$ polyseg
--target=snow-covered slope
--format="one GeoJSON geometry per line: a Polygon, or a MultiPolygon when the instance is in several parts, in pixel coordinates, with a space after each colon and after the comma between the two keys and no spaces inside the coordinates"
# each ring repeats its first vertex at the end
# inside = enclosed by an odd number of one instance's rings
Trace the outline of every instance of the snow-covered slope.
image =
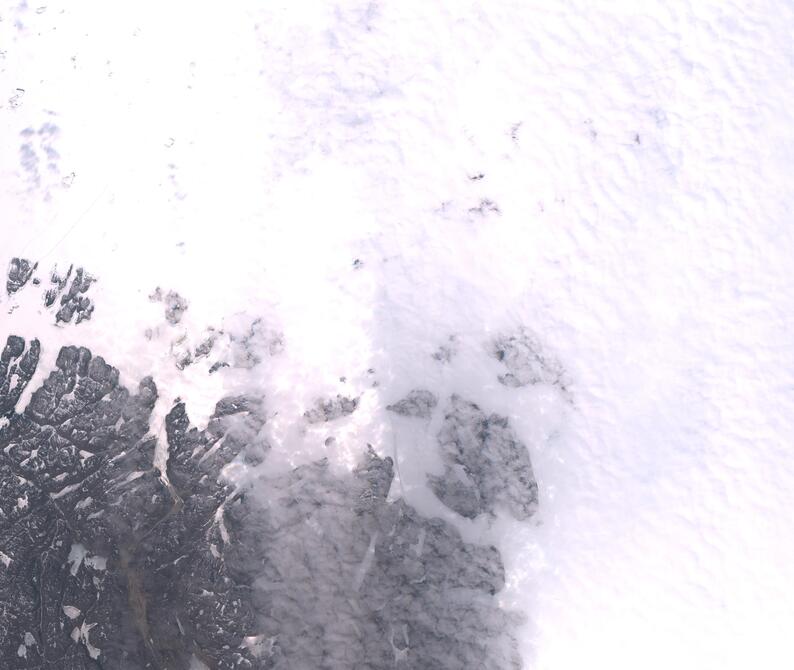
{"type": "Polygon", "coordinates": [[[528,615],[520,640],[526,666],[550,670],[593,667],[786,668],[794,662],[784,634],[794,626],[792,403],[794,383],[791,212],[794,208],[793,8],[789,3],[688,2],[239,2],[230,7],[146,1],[136,3],[58,2],[0,7],[0,158],[3,267],[13,256],[35,260],[42,283],[2,297],[2,333],[42,339],[41,361],[31,391],[52,368],[61,344],[81,344],[113,361],[129,389],[150,374],[160,390],[151,429],[157,436],[176,397],[186,400],[193,421],[204,426],[219,398],[231,393],[265,393],[270,467],[288,470],[325,455],[340,477],[347,476],[367,443],[396,462],[391,497],[403,497],[423,514],[445,518],[471,542],[496,543],[504,556],[507,584],[500,601],[528,615]],[[453,393],[505,417],[528,448],[538,485],[538,511],[529,522],[454,514],[426,484],[446,467],[438,442],[453,393]],[[90,321],[56,325],[55,311],[42,306],[54,264],[63,274],[73,262],[98,279],[86,292],[95,306],[90,321]],[[386,409],[416,389],[428,389],[440,400],[428,417],[407,417],[386,409]],[[303,420],[335,397],[357,399],[356,409],[329,422],[303,420]],[[166,319],[171,290],[188,302],[181,319],[166,319]]]}

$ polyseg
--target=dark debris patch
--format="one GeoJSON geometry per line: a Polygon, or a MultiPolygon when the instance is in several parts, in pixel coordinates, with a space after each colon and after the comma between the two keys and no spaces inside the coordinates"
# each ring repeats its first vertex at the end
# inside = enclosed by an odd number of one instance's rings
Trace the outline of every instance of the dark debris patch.
{"type": "Polygon", "coordinates": [[[457,353],[457,339],[455,335],[451,335],[447,338],[447,342],[439,346],[439,347],[431,356],[433,359],[443,364],[450,363],[457,353]]]}
{"type": "Polygon", "coordinates": [[[498,376],[499,383],[513,388],[543,383],[557,386],[565,390],[568,385],[566,373],[559,359],[547,349],[536,335],[523,328],[512,334],[501,335],[493,339],[490,345],[490,354],[507,367],[507,373],[498,376]]]}
{"type": "Polygon", "coordinates": [[[516,436],[507,418],[496,414],[487,415],[475,404],[453,395],[446,411],[444,423],[438,437],[445,468],[443,475],[429,475],[429,486],[446,506],[466,518],[474,518],[483,513],[494,514],[500,506],[506,508],[515,519],[524,520],[533,515],[538,505],[538,489],[527,448],[516,436]]]}
{"type": "Polygon", "coordinates": [[[284,338],[282,334],[269,328],[261,318],[254,319],[248,328],[241,333],[229,333],[231,342],[230,347],[231,352],[230,365],[236,368],[250,369],[261,363],[265,353],[269,356],[276,356],[283,352],[285,345],[284,338]]]}
{"type": "Polygon", "coordinates": [[[164,302],[166,321],[172,325],[178,324],[181,320],[188,307],[188,301],[175,291],[165,292],[158,286],[153,293],[148,298],[154,302],[164,302]]]}
{"type": "Polygon", "coordinates": [[[477,206],[469,208],[469,214],[477,214],[481,216],[485,216],[489,213],[501,214],[501,210],[495,202],[487,198],[482,198],[477,206]]]}
{"type": "Polygon", "coordinates": [[[200,341],[193,351],[191,361],[195,361],[209,356],[220,340],[218,359],[209,366],[209,373],[212,374],[223,368],[251,369],[261,364],[266,358],[278,356],[284,351],[285,341],[282,333],[267,326],[263,319],[256,318],[241,329],[209,330],[209,334],[200,341]]]}
{"type": "Polygon", "coordinates": [[[304,416],[308,422],[312,424],[332,421],[351,414],[357,409],[359,402],[359,398],[350,398],[337,394],[336,397],[327,399],[317,399],[315,407],[305,412],[304,416]]]}
{"type": "Polygon", "coordinates": [[[397,402],[386,407],[387,410],[403,416],[422,418],[429,419],[438,403],[438,397],[430,391],[425,389],[414,389],[409,392],[406,397],[397,402]]]}

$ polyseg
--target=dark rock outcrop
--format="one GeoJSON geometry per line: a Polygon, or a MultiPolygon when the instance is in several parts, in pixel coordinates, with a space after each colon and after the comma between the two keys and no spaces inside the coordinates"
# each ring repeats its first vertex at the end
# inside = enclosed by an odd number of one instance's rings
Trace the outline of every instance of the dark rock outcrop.
{"type": "Polygon", "coordinates": [[[72,265],[65,274],[61,274],[55,269],[51,272],[50,279],[51,288],[45,292],[44,303],[47,308],[56,305],[56,323],[71,323],[73,319],[78,324],[91,318],[95,307],[92,300],[85,295],[91,286],[97,280],[80,267],[75,270],[72,265]]]}
{"type": "Polygon", "coordinates": [[[226,538],[223,528],[224,506],[232,491],[219,481],[220,470],[245,447],[264,420],[259,402],[242,397],[221,401],[205,432],[190,428],[182,403],[175,405],[165,424],[172,456],[167,469],[172,481],[167,483],[153,466],[155,440],[146,436],[157,392],[152,379],[143,379],[134,395],[118,384],[118,371],[84,348],[63,347],[54,370],[34,393],[23,414],[13,410],[38,361],[39,344],[11,336],[2,354],[0,400],[4,418],[0,432],[0,572],[0,655],[6,668],[54,668],[69,670],[92,668],[188,668],[193,653],[209,658],[216,668],[254,667],[240,641],[253,631],[250,618],[238,614],[246,607],[241,585],[229,577],[220,553],[226,538]],[[203,607],[191,611],[199,596],[203,607]],[[176,621],[185,611],[185,622],[176,621]]]}
{"type": "Polygon", "coordinates": [[[444,423],[438,437],[445,468],[443,475],[429,477],[430,486],[441,501],[451,509],[465,517],[472,518],[484,513],[494,513],[499,506],[505,507],[515,519],[528,519],[537,508],[538,490],[527,449],[518,439],[510,427],[507,418],[495,414],[487,415],[475,404],[454,395],[446,412],[444,423]]]}
{"type": "Polygon", "coordinates": [[[309,423],[317,423],[328,422],[351,414],[357,409],[359,401],[357,398],[349,398],[338,394],[334,398],[330,398],[325,400],[319,399],[316,402],[315,407],[305,412],[304,416],[309,423]]]}
{"type": "Polygon", "coordinates": [[[77,324],[91,318],[94,308],[92,300],[85,295],[95,279],[81,268],[78,268],[67,291],[60,298],[60,307],[56,314],[56,323],[62,322],[69,323],[74,318],[77,324]]]}
{"type": "MultiPolygon", "coordinates": [[[[495,597],[505,582],[503,563],[496,548],[466,543],[451,524],[421,516],[402,500],[388,502],[394,464],[370,448],[352,474],[334,474],[325,459],[273,475],[267,474],[266,445],[259,437],[265,418],[261,399],[239,396],[221,399],[204,431],[191,426],[184,402],[177,401],[166,416],[167,478],[153,466],[158,441],[148,433],[158,392],[152,379],[143,379],[133,393],[120,385],[118,371],[85,348],[63,347],[54,369],[34,393],[24,412],[15,407],[37,367],[40,345],[10,336],[0,358],[0,658],[8,670],[187,670],[195,657],[214,670],[322,668],[414,668],[512,670],[522,667],[513,636],[516,618],[498,607],[495,597]],[[237,461],[260,466],[266,473],[246,487],[235,488],[222,472],[237,461]]],[[[470,403],[454,400],[441,444],[449,454],[456,445],[459,465],[469,469],[483,510],[498,502],[521,506],[527,496],[512,492],[503,499],[493,486],[493,476],[526,477],[528,462],[502,418],[486,416],[470,403]],[[501,463],[496,471],[485,459],[501,463]]],[[[321,404],[322,420],[339,410],[321,404]]]]}
{"type": "Polygon", "coordinates": [[[438,397],[427,389],[414,389],[408,393],[406,397],[395,403],[387,406],[386,409],[400,415],[421,418],[429,418],[438,403],[438,397]]]}
{"type": "MultiPolygon", "coordinates": [[[[83,269],[70,266],[68,271],[64,274],[59,273],[56,267],[50,274],[50,287],[44,291],[44,306],[50,308],[54,306],[56,324],[65,323],[80,323],[91,318],[94,310],[93,301],[86,295],[91,285],[97,280],[83,269]]],[[[6,286],[8,296],[15,294],[31,280],[38,264],[26,259],[14,257],[10,262],[6,286]]],[[[37,276],[32,279],[32,284],[38,286],[42,282],[37,276]]]]}
{"type": "Polygon", "coordinates": [[[33,273],[38,265],[27,259],[15,257],[10,262],[7,276],[6,287],[8,295],[12,295],[24,287],[31,278],[33,273]]]}
{"type": "Polygon", "coordinates": [[[496,548],[464,543],[456,529],[441,520],[424,518],[402,500],[389,503],[386,499],[393,475],[392,459],[378,457],[371,448],[351,477],[333,476],[325,460],[298,468],[285,477],[267,479],[268,502],[261,518],[240,520],[241,529],[257,537],[265,549],[259,575],[254,585],[264,617],[259,638],[262,653],[276,669],[299,668],[429,668],[448,669],[468,667],[502,670],[521,668],[512,633],[515,618],[498,607],[493,596],[504,587],[504,568],[496,548]]]}

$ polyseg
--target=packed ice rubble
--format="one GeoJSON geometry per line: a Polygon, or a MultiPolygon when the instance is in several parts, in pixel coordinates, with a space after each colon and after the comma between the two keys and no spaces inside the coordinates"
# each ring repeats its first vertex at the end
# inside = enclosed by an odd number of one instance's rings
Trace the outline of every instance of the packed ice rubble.
{"type": "MultiPolygon", "coordinates": [[[[404,500],[388,497],[394,475],[392,460],[361,444],[359,466],[342,475],[322,459],[286,471],[268,472],[268,445],[262,437],[266,416],[264,399],[248,395],[222,398],[204,430],[191,426],[185,403],[177,399],[164,421],[168,455],[165,473],[152,465],[157,439],[148,432],[158,391],[152,378],[144,378],[133,392],[119,384],[119,371],[85,348],[63,346],[50,373],[22,409],[16,405],[38,366],[40,343],[10,336],[0,358],[0,599],[0,656],[8,668],[82,670],[92,668],[188,668],[200,662],[211,668],[389,668],[394,667],[520,669],[515,633],[520,615],[500,608],[498,598],[506,579],[498,548],[464,541],[456,527],[444,520],[422,516],[404,500]],[[225,474],[244,463],[261,475],[236,483],[225,474]]],[[[449,399],[439,440],[446,472],[429,483],[443,503],[464,516],[491,515],[501,506],[521,520],[530,516],[538,499],[527,450],[512,433],[508,421],[456,396],[449,399]]],[[[389,408],[413,421],[426,418],[439,402],[434,393],[418,388],[389,408]]],[[[317,403],[317,420],[332,421],[356,406],[342,398],[317,403]]]]}

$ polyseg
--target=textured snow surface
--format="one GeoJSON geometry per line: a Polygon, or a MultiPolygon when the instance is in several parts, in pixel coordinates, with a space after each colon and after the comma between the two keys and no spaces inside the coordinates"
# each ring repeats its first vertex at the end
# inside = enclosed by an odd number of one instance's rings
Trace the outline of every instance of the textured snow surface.
{"type": "MultiPolygon", "coordinates": [[[[19,257],[38,264],[30,282],[2,295],[0,342],[10,333],[42,340],[41,362],[28,390],[39,387],[63,344],[80,344],[114,362],[129,389],[150,374],[160,390],[151,432],[157,436],[176,397],[186,400],[194,423],[204,426],[220,397],[252,390],[267,397],[269,467],[287,470],[325,455],[340,476],[352,469],[367,443],[396,462],[391,497],[403,497],[423,514],[454,523],[466,541],[498,545],[508,582],[501,603],[528,614],[519,640],[526,667],[545,669],[794,667],[788,636],[794,625],[794,449],[793,289],[794,101],[794,5],[786,2],[341,2],[235,2],[232,7],[146,0],[134,3],[0,3],[0,267],[19,257]],[[435,443],[453,394],[507,419],[528,450],[538,485],[538,510],[531,520],[464,518],[444,507],[425,484],[446,467],[435,443]],[[59,289],[71,265],[97,280],[68,299],[86,320],[57,321],[61,303],[45,307],[45,291],[59,289]],[[422,388],[439,398],[428,419],[386,410],[422,388]],[[328,406],[341,410],[312,423],[304,415],[328,406]]],[[[0,547],[0,573],[14,562],[0,547]]]]}

